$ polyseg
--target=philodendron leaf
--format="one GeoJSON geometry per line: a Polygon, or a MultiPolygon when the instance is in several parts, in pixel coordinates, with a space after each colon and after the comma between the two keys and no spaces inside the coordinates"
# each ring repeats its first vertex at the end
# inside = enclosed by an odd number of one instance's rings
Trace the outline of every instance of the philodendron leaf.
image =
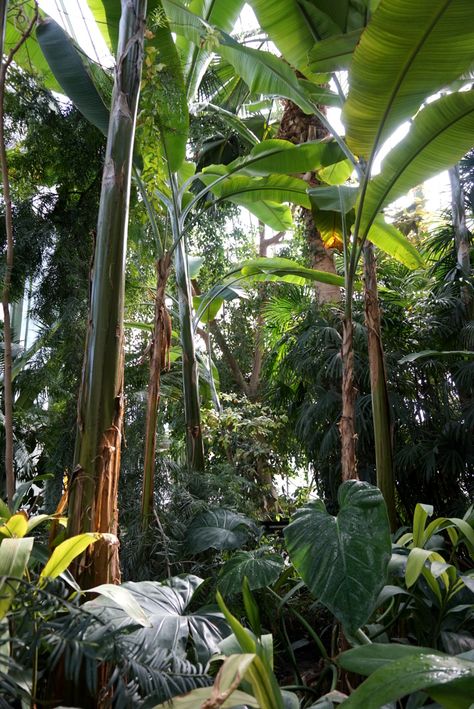
{"type": "Polygon", "coordinates": [[[419,648],[417,654],[407,652],[405,657],[390,662],[373,672],[370,677],[357,688],[343,704],[346,709],[376,709],[416,691],[423,690],[447,709],[469,709],[474,695],[474,662],[439,654],[435,651],[426,652],[419,648]]]}
{"type": "Polygon", "coordinates": [[[191,522],[186,533],[186,547],[189,553],[196,554],[211,548],[219,550],[239,548],[245,544],[256,527],[255,523],[244,515],[224,508],[216,508],[199,514],[191,522]]]}
{"type": "Polygon", "coordinates": [[[285,531],[286,544],[292,563],[317,599],[329,608],[351,634],[367,622],[376,605],[377,598],[384,584],[391,552],[390,530],[384,500],[379,490],[365,482],[349,481],[341,485],[338,495],[340,510],[336,518],[328,514],[322,501],[311,502],[296,512],[290,524],[285,531]]]}
{"type": "Polygon", "coordinates": [[[249,586],[251,590],[259,589],[272,584],[278,579],[283,570],[284,564],[282,557],[277,554],[268,553],[268,550],[262,549],[247,551],[241,551],[236,553],[224,564],[219,575],[218,587],[222,594],[225,596],[231,593],[236,593],[240,592],[244,578],[248,579],[249,586]]]}

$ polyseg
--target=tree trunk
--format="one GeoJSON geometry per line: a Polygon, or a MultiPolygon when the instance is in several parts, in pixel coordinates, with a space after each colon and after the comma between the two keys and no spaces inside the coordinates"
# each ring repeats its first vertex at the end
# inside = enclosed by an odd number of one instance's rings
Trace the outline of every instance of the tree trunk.
{"type": "Polygon", "coordinates": [[[341,440],[341,458],[342,480],[358,479],[356,459],[355,405],[356,391],[354,384],[353,322],[351,314],[346,314],[343,320],[342,365],[343,369],[342,376],[342,416],[339,424],[341,440]]]}
{"type": "Polygon", "coordinates": [[[388,396],[386,373],[381,331],[381,317],[378,297],[376,271],[376,262],[373,244],[367,240],[364,246],[364,276],[365,316],[368,339],[368,348],[374,435],[377,485],[383,494],[387,508],[391,529],[395,531],[397,524],[395,501],[395,484],[393,468],[393,449],[390,408],[388,396]]]}
{"type": "Polygon", "coordinates": [[[183,386],[186,433],[186,449],[187,465],[190,470],[203,471],[205,466],[200,411],[200,403],[198,370],[195,352],[193,324],[192,317],[192,294],[187,261],[187,257],[182,235],[176,233],[174,237],[177,242],[175,261],[176,277],[178,296],[183,368],[183,386]]]}
{"type": "MultiPolygon", "coordinates": [[[[146,0],[122,0],[117,61],[100,201],[94,262],[91,286],[91,303],[82,381],[78,407],[78,424],[74,470],[69,485],[68,536],[90,531],[117,534],[118,516],[117,500],[123,417],[123,316],[125,265],[132,156],[141,73],[146,9],[146,0]]],[[[99,541],[73,564],[72,570],[82,587],[89,587],[104,583],[117,583],[120,579],[118,542],[109,542],[110,537],[99,541]]]]}
{"type": "Polygon", "coordinates": [[[171,320],[165,302],[165,292],[170,270],[170,258],[168,254],[156,262],[157,282],[154,311],[154,321],[150,357],[150,370],[148,386],[143,479],[142,494],[142,528],[147,528],[153,509],[153,499],[156,441],[156,427],[158,410],[160,398],[161,370],[169,368],[169,351],[171,343],[171,320]]]}
{"type": "MultiPolygon", "coordinates": [[[[301,144],[311,140],[323,139],[328,137],[328,132],[316,116],[306,114],[295,104],[288,100],[283,100],[284,112],[281,120],[277,137],[291,142],[295,144],[301,144]]],[[[300,212],[305,235],[307,241],[311,265],[312,268],[330,273],[336,274],[333,257],[333,251],[326,248],[315,223],[311,210],[301,207],[300,212]]],[[[317,297],[318,303],[341,302],[341,292],[339,287],[334,285],[315,282],[314,286],[317,297]]],[[[318,184],[313,172],[301,177],[313,185],[318,184]]]]}
{"type": "Polygon", "coordinates": [[[451,195],[452,217],[458,266],[460,270],[464,282],[461,286],[461,298],[469,317],[473,317],[473,296],[471,287],[468,281],[471,275],[470,250],[470,234],[466,224],[466,217],[464,201],[464,194],[460,178],[459,167],[456,165],[449,170],[449,174],[451,186],[451,195]]]}

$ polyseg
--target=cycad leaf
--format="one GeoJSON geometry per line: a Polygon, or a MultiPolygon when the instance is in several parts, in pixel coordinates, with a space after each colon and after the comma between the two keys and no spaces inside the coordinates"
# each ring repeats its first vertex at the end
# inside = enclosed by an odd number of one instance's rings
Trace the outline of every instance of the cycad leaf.
{"type": "Polygon", "coordinates": [[[367,159],[401,122],[414,115],[425,99],[459,77],[470,68],[473,62],[474,22],[474,2],[468,0],[382,0],[363,34],[354,54],[349,77],[350,90],[343,112],[347,142],[355,153],[367,159]]]}
{"type": "Polygon", "coordinates": [[[474,142],[474,90],[447,95],[429,104],[416,117],[407,136],[387,156],[383,162],[381,174],[373,179],[369,184],[364,202],[359,236],[363,237],[378,213],[383,207],[406,193],[432,176],[452,166],[467,152],[474,142]]]}
{"type": "Polygon", "coordinates": [[[281,96],[290,99],[300,107],[304,112],[309,114],[313,113],[313,108],[290,66],[270,52],[265,52],[240,44],[225,32],[217,30],[190,11],[177,0],[163,0],[163,5],[170,21],[171,29],[176,33],[184,36],[197,45],[216,52],[229,62],[246,83],[252,93],[281,96]]]}
{"type": "Polygon", "coordinates": [[[363,482],[349,481],[340,486],[338,495],[340,508],[337,518],[328,514],[322,501],[311,502],[296,512],[290,524],[285,530],[285,538],[291,561],[316,598],[330,609],[351,633],[367,622],[376,605],[378,595],[384,584],[388,562],[391,554],[390,532],[384,500],[379,490],[363,482]]]}
{"type": "Polygon", "coordinates": [[[64,92],[71,100],[82,114],[106,136],[108,130],[109,112],[102,100],[82,60],[79,52],[71,39],[63,29],[52,18],[46,18],[37,28],[36,35],[44,55],[53,74],[64,92]]]}

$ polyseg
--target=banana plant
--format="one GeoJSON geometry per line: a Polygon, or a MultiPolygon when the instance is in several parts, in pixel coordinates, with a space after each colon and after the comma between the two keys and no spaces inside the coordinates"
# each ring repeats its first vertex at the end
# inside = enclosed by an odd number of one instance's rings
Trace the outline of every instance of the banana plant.
{"type": "MultiPolygon", "coordinates": [[[[229,62],[253,91],[289,98],[307,113],[314,113],[328,129],[356,172],[359,182],[352,204],[345,203],[339,186],[333,186],[333,205],[329,209],[318,187],[310,190],[313,207],[328,220],[344,242],[346,300],[343,324],[343,410],[341,422],[343,479],[357,476],[354,413],[352,298],[356,274],[367,240],[413,268],[423,265],[420,257],[402,234],[380,217],[382,208],[419,183],[456,162],[472,145],[473,104],[472,91],[456,91],[427,105],[427,99],[441,89],[452,84],[470,68],[472,60],[467,49],[472,37],[473,6],[466,0],[413,3],[403,0],[362,3],[360,8],[341,1],[335,3],[276,0],[266,3],[256,0],[251,3],[263,28],[290,64],[300,70],[307,78],[298,80],[288,66],[272,55],[239,44],[224,32],[195,16],[177,0],[165,0],[164,5],[174,29],[196,43],[210,46],[229,62]],[[332,72],[343,109],[346,136],[341,137],[315,103],[315,92],[327,79],[332,72]],[[397,126],[406,119],[413,119],[409,133],[386,157],[380,175],[374,176],[374,161],[383,144],[397,126]],[[342,69],[349,70],[349,94],[345,96],[336,73],[342,69]],[[454,37],[447,62],[442,47],[454,37]],[[373,74],[374,61],[382,70],[373,74]]],[[[393,523],[393,477],[384,457],[384,445],[389,439],[389,420],[383,364],[383,350],[370,348],[373,374],[373,402],[379,482],[387,497],[392,490],[391,518],[393,523]]],[[[376,318],[371,318],[373,334],[380,341],[376,318]]],[[[370,293],[372,310],[377,303],[377,293],[370,293]]]]}

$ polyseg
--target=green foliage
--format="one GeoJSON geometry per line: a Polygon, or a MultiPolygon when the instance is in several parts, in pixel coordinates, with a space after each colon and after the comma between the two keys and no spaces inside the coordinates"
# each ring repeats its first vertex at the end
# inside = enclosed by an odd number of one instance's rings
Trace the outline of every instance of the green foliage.
{"type": "Polygon", "coordinates": [[[340,510],[336,518],[329,515],[321,501],[312,502],[295,513],[290,524],[285,530],[285,539],[291,561],[316,598],[330,609],[343,624],[349,633],[355,633],[359,627],[365,624],[373,612],[378,595],[384,583],[391,548],[389,527],[385,505],[380,492],[366,483],[350,481],[343,484],[339,491],[340,510]]]}
{"type": "Polygon", "coordinates": [[[185,543],[188,551],[192,554],[196,554],[211,548],[219,550],[240,548],[246,543],[252,533],[255,533],[255,525],[250,519],[241,514],[221,508],[217,508],[199,514],[190,521],[187,531],[185,543]]]}

